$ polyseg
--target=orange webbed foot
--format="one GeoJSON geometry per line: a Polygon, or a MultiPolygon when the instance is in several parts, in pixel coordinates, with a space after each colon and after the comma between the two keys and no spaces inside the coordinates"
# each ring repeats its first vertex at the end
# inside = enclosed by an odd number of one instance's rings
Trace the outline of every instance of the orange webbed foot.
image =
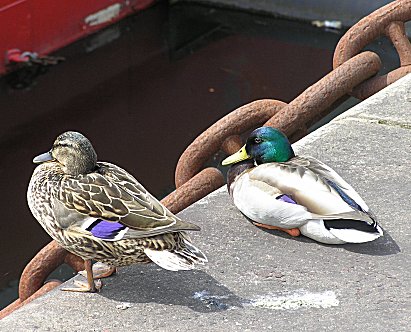
{"type": "Polygon", "coordinates": [[[300,235],[300,230],[297,228],[287,229],[275,226],[258,223],[254,222],[254,226],[255,225],[259,227],[268,229],[273,230],[279,230],[285,232],[291,236],[294,237],[296,237],[300,235]]]}

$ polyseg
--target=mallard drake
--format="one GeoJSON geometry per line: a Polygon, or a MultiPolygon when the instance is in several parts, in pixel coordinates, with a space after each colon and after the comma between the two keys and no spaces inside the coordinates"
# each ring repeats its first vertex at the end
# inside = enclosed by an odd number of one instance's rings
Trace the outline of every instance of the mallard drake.
{"type": "Polygon", "coordinates": [[[79,288],[69,288],[64,290],[79,291],[96,291],[91,263],[92,259],[111,266],[111,273],[115,267],[139,263],[153,262],[165,269],[174,271],[192,269],[196,263],[206,263],[207,258],[191,241],[185,231],[200,231],[199,227],[191,223],[183,221],[172,213],[145,189],[135,178],[122,168],[107,162],[97,162],[97,155],[90,141],[80,133],[69,131],[58,136],[53,145],[51,150],[34,158],[33,162],[39,164],[35,169],[29,184],[27,195],[28,205],[33,215],[50,236],[70,252],[84,259],[88,283],[79,288]]]}
{"type": "Polygon", "coordinates": [[[232,165],[227,174],[227,186],[234,203],[241,212],[258,226],[270,229],[281,229],[294,236],[302,234],[319,242],[330,244],[357,243],[372,241],[383,235],[383,230],[378,224],[375,217],[358,193],[330,167],[312,157],[295,156],[294,152],[286,136],[278,130],[270,127],[262,127],[253,131],[248,138],[245,145],[236,153],[223,160],[222,165],[232,165]]]}

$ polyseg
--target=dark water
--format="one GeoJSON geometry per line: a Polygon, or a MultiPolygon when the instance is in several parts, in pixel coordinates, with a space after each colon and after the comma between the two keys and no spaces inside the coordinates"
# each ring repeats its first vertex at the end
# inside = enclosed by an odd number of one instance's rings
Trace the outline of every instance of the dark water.
{"type": "MultiPolygon", "coordinates": [[[[236,107],[260,98],[271,98],[290,101],[302,91],[331,70],[332,54],[341,33],[323,31],[305,24],[289,22],[272,18],[197,6],[180,5],[169,8],[167,4],[160,4],[58,52],[67,61],[49,70],[46,74],[33,78],[22,76],[11,75],[0,80],[0,106],[2,118],[0,125],[0,166],[2,219],[0,223],[1,236],[0,249],[0,308],[17,298],[17,281],[25,265],[50,239],[30,214],[26,201],[26,190],[34,165],[30,162],[34,156],[49,149],[56,136],[67,130],[78,130],[91,139],[100,159],[114,162],[130,171],[159,199],[174,189],[174,168],[181,153],[194,138],[210,125],[236,107]]],[[[390,46],[380,42],[377,46],[393,66],[397,61],[390,46]]],[[[70,271],[57,271],[60,276],[70,277],[70,271]]]]}

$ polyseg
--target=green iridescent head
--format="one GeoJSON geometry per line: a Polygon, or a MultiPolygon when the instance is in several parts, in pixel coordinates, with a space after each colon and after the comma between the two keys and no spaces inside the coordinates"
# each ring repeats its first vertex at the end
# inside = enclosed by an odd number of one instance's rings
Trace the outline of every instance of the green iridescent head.
{"type": "Polygon", "coordinates": [[[273,162],[285,162],[295,156],[295,155],[290,143],[285,135],[278,130],[271,127],[260,127],[253,131],[248,138],[246,144],[236,153],[230,156],[221,163],[225,165],[236,163],[243,160],[252,159],[258,164],[273,162]]]}

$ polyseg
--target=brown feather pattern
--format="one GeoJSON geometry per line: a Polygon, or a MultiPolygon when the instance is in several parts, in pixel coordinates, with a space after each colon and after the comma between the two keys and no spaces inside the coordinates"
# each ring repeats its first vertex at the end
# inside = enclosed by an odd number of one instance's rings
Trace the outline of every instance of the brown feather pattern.
{"type": "MultiPolygon", "coordinates": [[[[31,179],[27,195],[30,208],[33,214],[47,232],[67,250],[85,259],[93,259],[114,266],[119,266],[137,263],[147,263],[151,261],[144,252],[145,247],[157,250],[182,251],[186,248],[184,242],[189,239],[183,230],[199,230],[198,226],[182,221],[170,212],[141,185],[135,178],[119,167],[108,163],[98,163],[95,173],[75,176],[64,174],[61,166],[57,161],[40,164],[35,170],[31,179]],[[90,217],[122,223],[131,229],[123,239],[116,241],[106,241],[95,237],[88,231],[81,227],[81,221],[90,217]],[[76,218],[65,220],[69,225],[65,228],[60,225],[58,219],[70,215],[69,210],[76,218]],[[62,205],[63,211],[57,209],[58,204],[62,205]]],[[[198,262],[204,261],[202,257],[197,257],[198,262]]]]}

